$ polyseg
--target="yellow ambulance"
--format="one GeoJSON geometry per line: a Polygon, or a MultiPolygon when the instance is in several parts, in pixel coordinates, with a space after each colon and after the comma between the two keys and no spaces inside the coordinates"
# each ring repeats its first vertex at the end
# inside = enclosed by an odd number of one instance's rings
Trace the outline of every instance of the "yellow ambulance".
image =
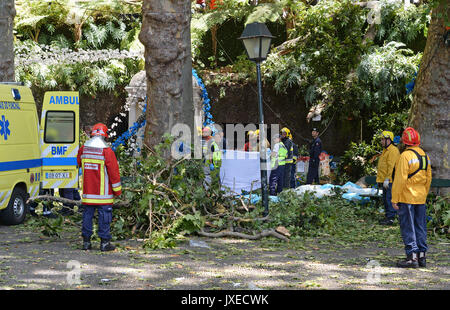
{"type": "Polygon", "coordinates": [[[0,224],[13,225],[22,223],[26,216],[28,208],[26,202],[29,197],[37,197],[40,189],[61,188],[78,188],[78,172],[76,158],[79,146],[79,92],[45,92],[41,116],[39,123],[36,105],[31,90],[19,83],[0,83],[0,224]]]}

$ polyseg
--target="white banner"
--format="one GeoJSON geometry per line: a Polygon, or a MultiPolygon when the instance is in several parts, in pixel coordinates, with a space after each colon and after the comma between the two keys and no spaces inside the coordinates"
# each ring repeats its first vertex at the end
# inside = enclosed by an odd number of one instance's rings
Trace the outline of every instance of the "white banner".
{"type": "MultiPolygon", "coordinates": [[[[261,188],[261,180],[260,159],[259,152],[250,152],[227,150],[223,155],[222,165],[220,173],[223,190],[229,190],[240,195],[242,190],[249,192],[251,189],[255,190],[261,188]]],[[[267,160],[267,167],[270,167],[270,159],[268,151],[267,160]]],[[[267,182],[269,182],[270,170],[269,168],[267,171],[267,182]]]]}

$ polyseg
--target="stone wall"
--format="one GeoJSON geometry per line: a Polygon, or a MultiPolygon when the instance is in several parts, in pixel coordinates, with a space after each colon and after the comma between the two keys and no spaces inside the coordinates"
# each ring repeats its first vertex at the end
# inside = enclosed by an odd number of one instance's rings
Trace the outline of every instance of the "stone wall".
{"type": "MultiPolygon", "coordinates": [[[[328,121],[312,122],[306,122],[306,116],[309,111],[301,95],[296,94],[296,90],[292,89],[286,94],[277,94],[275,90],[268,86],[264,86],[263,89],[264,107],[263,105],[265,123],[268,124],[270,130],[270,124],[280,124],[280,129],[287,126],[291,131],[295,141],[299,146],[306,145],[311,138],[311,129],[316,126],[322,131],[320,137],[323,143],[324,149],[330,154],[338,156],[342,155],[349,145],[350,141],[359,141],[361,129],[359,122],[351,120],[334,118],[327,128],[328,121]]],[[[257,94],[257,88],[256,84],[233,84],[229,83],[228,85],[214,86],[207,86],[207,90],[211,101],[211,111],[214,121],[225,129],[225,124],[258,124],[259,120],[257,94]]]]}

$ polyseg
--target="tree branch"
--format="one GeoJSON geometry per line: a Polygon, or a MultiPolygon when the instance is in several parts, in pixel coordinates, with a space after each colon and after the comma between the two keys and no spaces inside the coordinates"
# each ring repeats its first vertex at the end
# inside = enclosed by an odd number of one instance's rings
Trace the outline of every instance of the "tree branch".
{"type": "Polygon", "coordinates": [[[256,240],[260,239],[264,237],[272,236],[274,237],[288,242],[290,240],[289,239],[273,230],[265,230],[255,235],[251,235],[235,232],[226,231],[222,231],[218,233],[208,233],[202,230],[197,233],[202,236],[214,238],[227,237],[234,237],[252,240],[256,240]]]}
{"type": "MultiPolygon", "coordinates": [[[[31,198],[29,198],[26,203],[29,204],[27,203],[33,202],[38,200],[49,201],[54,201],[64,203],[62,204],[81,206],[82,204],[83,203],[79,200],[72,200],[60,197],[53,196],[47,195],[41,195],[31,198]]],[[[119,201],[113,204],[114,209],[115,208],[128,207],[130,202],[126,201],[119,201]]]]}

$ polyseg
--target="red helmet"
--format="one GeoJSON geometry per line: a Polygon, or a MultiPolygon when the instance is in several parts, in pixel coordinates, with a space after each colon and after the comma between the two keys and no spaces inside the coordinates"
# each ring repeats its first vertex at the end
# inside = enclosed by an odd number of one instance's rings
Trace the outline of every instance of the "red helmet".
{"type": "Polygon", "coordinates": [[[420,136],[418,132],[413,128],[411,127],[409,127],[405,129],[402,135],[402,140],[403,144],[411,146],[416,146],[420,144],[420,136]]]}
{"type": "Polygon", "coordinates": [[[203,128],[202,131],[202,136],[211,136],[212,131],[210,127],[208,126],[207,126],[203,128]]]}
{"type": "Polygon", "coordinates": [[[106,138],[108,137],[107,130],[108,132],[108,128],[102,123],[98,123],[94,125],[91,132],[91,136],[102,136],[106,138]]]}

